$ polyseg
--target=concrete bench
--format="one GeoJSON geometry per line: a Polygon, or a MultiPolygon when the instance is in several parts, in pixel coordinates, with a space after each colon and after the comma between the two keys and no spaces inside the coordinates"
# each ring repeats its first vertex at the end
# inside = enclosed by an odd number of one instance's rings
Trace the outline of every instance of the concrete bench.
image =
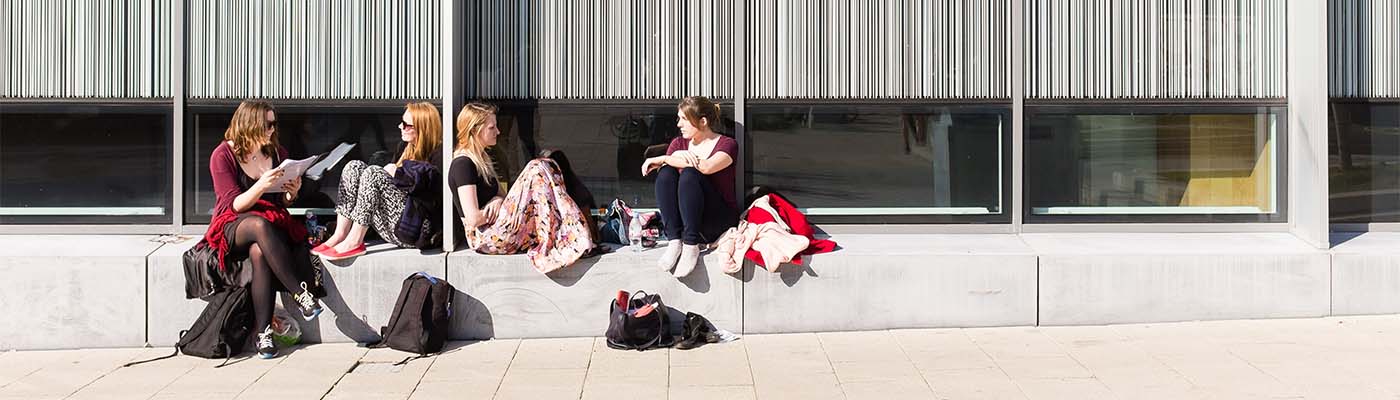
{"type": "MultiPolygon", "coordinates": [[[[377,340],[379,328],[387,323],[404,278],[416,272],[426,272],[438,277],[446,277],[445,254],[440,251],[424,251],[397,248],[381,243],[370,246],[366,255],[352,259],[326,263],[324,279],[329,294],[321,300],[325,310],[319,318],[310,322],[301,321],[304,342],[363,342],[377,340]]],[[[178,339],[178,332],[187,328],[197,317],[206,303],[198,299],[188,300],[184,297],[183,253],[196,243],[196,238],[182,243],[166,245],[152,254],[148,279],[150,290],[150,345],[171,345],[178,339]]],[[[290,296],[281,295],[281,304],[294,304],[290,296]]],[[[287,309],[295,313],[295,306],[287,309]]]]}
{"type": "Polygon", "coordinates": [[[36,236],[0,235],[0,297],[0,314],[6,321],[0,324],[0,349],[40,349],[86,347],[130,347],[145,344],[146,294],[145,276],[148,256],[162,244],[150,241],[151,236],[36,236]]]}
{"type": "Polygon", "coordinates": [[[744,268],[744,331],[750,333],[863,330],[901,328],[1030,325],[1036,324],[1036,257],[1016,235],[1002,234],[837,234],[830,237],[841,247],[835,252],[811,256],[807,266],[783,264],[774,273],[750,264],[744,268]]]}
{"type": "Polygon", "coordinates": [[[1400,232],[1372,232],[1368,233],[1334,234],[1332,238],[1332,310],[1333,315],[1350,315],[1400,313],[1400,232]]]}
{"type": "Polygon", "coordinates": [[[738,332],[742,330],[742,283],[738,277],[721,272],[717,266],[719,259],[712,255],[706,256],[691,275],[679,280],[655,265],[663,250],[658,248],[638,251],[625,247],[611,253],[583,260],[574,265],[545,275],[535,271],[526,255],[483,255],[470,251],[454,251],[447,258],[448,278],[460,292],[455,305],[453,339],[519,338],[601,336],[607,328],[609,301],[615,297],[618,290],[641,290],[661,295],[664,303],[681,311],[700,313],[720,328],[738,332]]]}
{"type": "Polygon", "coordinates": [[[1330,267],[1328,251],[1317,249],[1288,233],[1101,233],[1081,234],[1021,234],[1039,257],[1039,324],[1044,325],[1065,325],[1156,322],[1221,319],[1303,317],[1328,315],[1330,299],[1330,267]]]}
{"type": "MultiPolygon", "coordinates": [[[[841,249],[812,257],[807,266],[782,265],[775,274],[748,264],[738,275],[720,273],[716,255],[706,255],[696,273],[679,280],[654,265],[662,250],[633,251],[624,248],[547,275],[536,273],[525,255],[487,256],[464,250],[450,254],[374,246],[367,256],[327,265],[327,310],[317,321],[302,324],[307,342],[372,341],[389,318],[403,278],[420,271],[447,278],[457,287],[452,338],[461,339],[598,336],[606,330],[608,302],[618,290],[644,290],[662,295],[668,306],[703,314],[724,330],[755,333],[934,327],[1098,324],[1244,318],[1296,317],[1400,312],[1400,232],[1336,235],[1333,250],[1319,250],[1287,233],[835,234],[841,249]]],[[[151,235],[92,235],[36,236],[0,235],[0,314],[10,319],[0,326],[0,350],[168,345],[198,316],[205,302],[185,299],[182,255],[197,239],[162,245],[151,235]]]]}

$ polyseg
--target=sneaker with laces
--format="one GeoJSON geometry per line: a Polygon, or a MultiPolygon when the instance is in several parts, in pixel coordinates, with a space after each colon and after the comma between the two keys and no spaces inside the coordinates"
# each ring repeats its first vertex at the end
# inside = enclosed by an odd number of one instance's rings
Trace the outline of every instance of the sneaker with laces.
{"type": "Polygon", "coordinates": [[[268,326],[261,332],[257,334],[257,346],[258,356],[262,359],[270,359],[277,356],[278,352],[273,340],[273,330],[271,326],[268,326]]]}
{"type": "Polygon", "coordinates": [[[302,292],[293,296],[294,300],[298,302],[300,307],[303,319],[309,321],[315,319],[323,310],[320,304],[308,290],[308,286],[306,282],[301,282],[300,286],[302,290],[302,292]]]}

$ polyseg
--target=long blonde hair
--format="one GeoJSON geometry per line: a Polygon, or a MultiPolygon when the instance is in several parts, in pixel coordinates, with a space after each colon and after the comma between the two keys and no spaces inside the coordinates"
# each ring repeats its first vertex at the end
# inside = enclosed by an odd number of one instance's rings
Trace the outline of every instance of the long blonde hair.
{"type": "Polygon", "coordinates": [[[456,151],[463,153],[473,162],[482,176],[491,180],[497,180],[498,176],[493,162],[486,151],[486,146],[479,140],[479,134],[491,116],[494,116],[498,109],[495,105],[478,102],[473,102],[465,105],[456,117],[456,151]]]}
{"type": "Polygon", "coordinates": [[[406,108],[410,116],[417,135],[416,139],[409,143],[397,163],[401,166],[404,160],[428,161],[435,152],[439,151],[441,144],[441,115],[435,106],[428,102],[408,103],[406,108]]]}
{"type": "Polygon", "coordinates": [[[267,140],[263,137],[267,131],[265,116],[267,112],[275,112],[272,106],[267,102],[256,100],[245,100],[238,106],[233,115],[229,125],[224,134],[224,139],[231,143],[231,150],[239,160],[256,150],[273,157],[277,154],[278,134],[275,130],[267,140]]]}

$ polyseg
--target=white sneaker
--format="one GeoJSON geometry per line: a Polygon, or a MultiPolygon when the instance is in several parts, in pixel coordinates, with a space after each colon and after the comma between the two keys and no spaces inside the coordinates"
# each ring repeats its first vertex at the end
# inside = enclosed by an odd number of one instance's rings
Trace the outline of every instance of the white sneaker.
{"type": "Polygon", "coordinates": [[[301,282],[300,287],[303,292],[293,295],[293,299],[297,301],[303,317],[305,321],[310,321],[316,318],[323,310],[320,304],[308,290],[308,286],[306,282],[301,282]]]}
{"type": "Polygon", "coordinates": [[[693,272],[698,262],[700,250],[698,245],[683,245],[683,247],[673,275],[678,278],[684,277],[693,272]]]}
{"type": "Polygon", "coordinates": [[[677,261],[681,254],[682,241],[678,239],[675,239],[667,241],[665,250],[658,261],[658,268],[665,271],[669,271],[676,266],[677,261]]]}
{"type": "Polygon", "coordinates": [[[272,338],[273,332],[272,327],[269,326],[256,335],[257,348],[258,356],[262,359],[270,359],[276,357],[278,353],[277,349],[272,338]]]}

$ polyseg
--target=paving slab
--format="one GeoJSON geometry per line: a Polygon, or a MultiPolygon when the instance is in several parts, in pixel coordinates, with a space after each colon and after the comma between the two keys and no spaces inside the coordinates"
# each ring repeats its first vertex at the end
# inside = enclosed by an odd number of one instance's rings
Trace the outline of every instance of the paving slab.
{"type": "Polygon", "coordinates": [[[286,397],[352,399],[445,399],[468,398],[537,399],[629,398],[718,399],[1096,399],[1189,399],[1396,398],[1400,391],[1400,373],[1393,367],[1400,355],[1390,335],[1400,332],[1400,318],[1391,315],[1342,318],[1188,322],[1125,325],[1026,328],[920,329],[889,331],[748,335],[735,342],[709,345],[693,350],[663,349],[641,352],[608,349],[601,338],[534,339],[451,342],[439,356],[392,364],[412,355],[388,349],[366,349],[350,344],[317,344],[284,349],[282,357],[269,360],[241,357],[221,368],[214,368],[224,361],[181,356],[122,369],[123,363],[168,354],[169,348],[100,349],[0,352],[0,399],[98,398],[213,399],[286,397]],[[866,341],[884,342],[892,350],[860,354],[866,341]]]}

